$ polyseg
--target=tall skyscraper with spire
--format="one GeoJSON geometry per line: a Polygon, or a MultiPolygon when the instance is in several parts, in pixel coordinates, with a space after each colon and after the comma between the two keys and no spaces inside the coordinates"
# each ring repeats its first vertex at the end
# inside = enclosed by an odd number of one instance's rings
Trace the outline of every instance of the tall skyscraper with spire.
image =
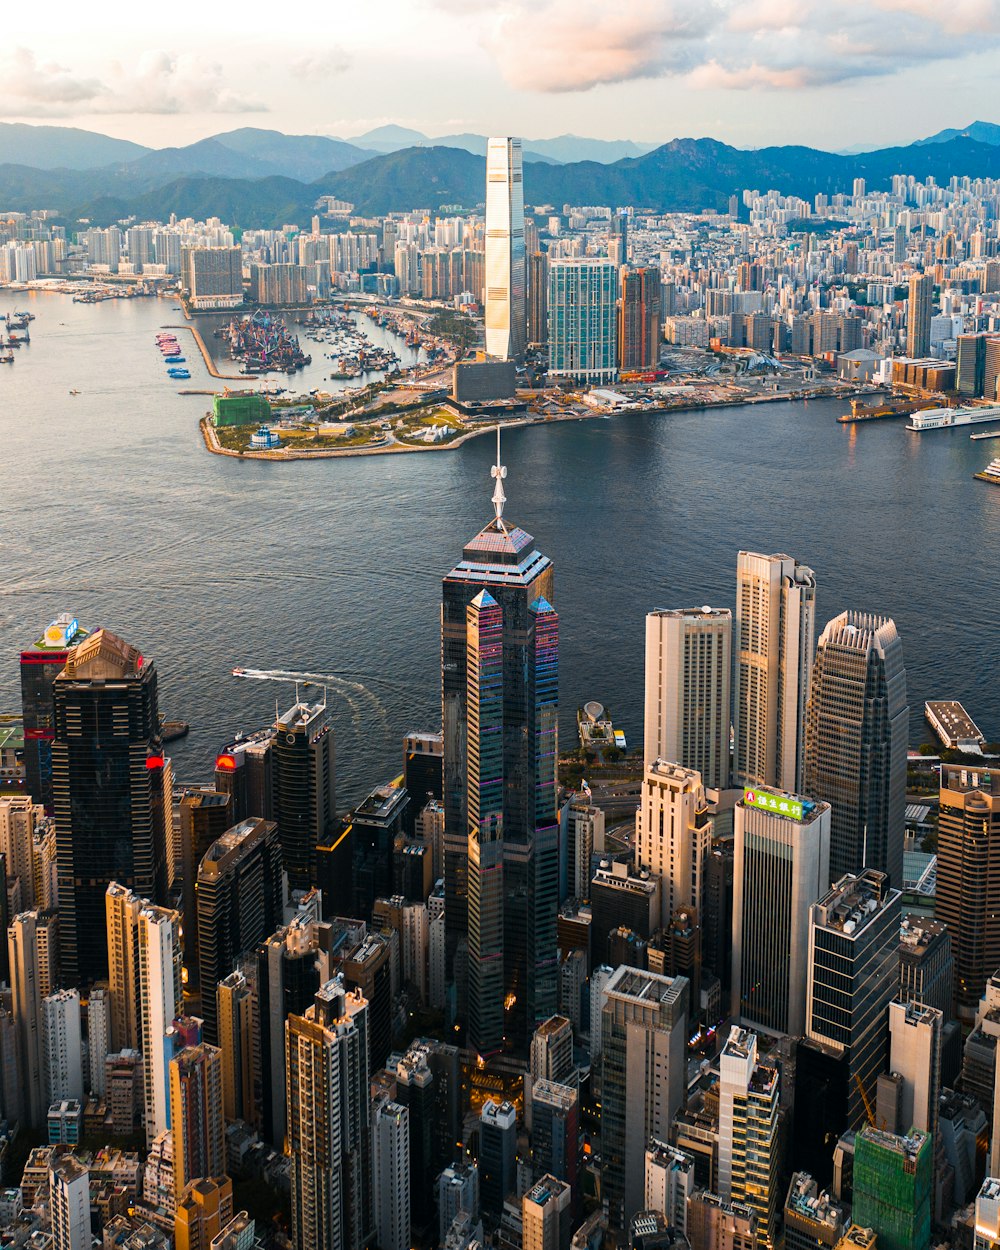
{"type": "Polygon", "coordinates": [[[524,212],[521,140],[513,138],[493,137],[488,140],[486,169],[485,346],[488,355],[502,360],[515,359],[523,355],[526,342],[526,262],[524,236],[524,212]]]}
{"type": "Polygon", "coordinates": [[[484,1057],[507,1047],[524,1051],[533,1028],[556,1012],[558,996],[556,926],[558,891],[556,772],[558,674],[558,617],[552,606],[553,567],[526,532],[503,519],[505,468],[500,463],[498,430],[497,464],[492,468],[494,517],[464,548],[462,561],[444,578],[442,612],[442,703],[444,766],[446,920],[450,966],[458,984],[460,1013],[467,1019],[469,1043],[484,1057]]]}

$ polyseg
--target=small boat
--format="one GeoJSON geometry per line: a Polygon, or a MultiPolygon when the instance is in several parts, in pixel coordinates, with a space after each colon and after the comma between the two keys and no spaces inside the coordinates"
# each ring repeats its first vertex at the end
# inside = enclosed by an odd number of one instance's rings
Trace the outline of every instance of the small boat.
{"type": "Polygon", "coordinates": [[[12,364],[14,360],[13,352],[8,352],[0,354],[0,363],[8,364],[12,364]]]}
{"type": "Polygon", "coordinates": [[[994,484],[1000,485],[1000,456],[992,461],[983,471],[973,475],[976,479],[988,482],[994,484]]]}
{"type": "Polygon", "coordinates": [[[79,390],[74,389],[71,389],[68,393],[72,396],[76,396],[80,394],[79,390]]]}
{"type": "Polygon", "coordinates": [[[185,737],[189,732],[190,727],[188,722],[164,720],[161,723],[161,738],[164,743],[171,742],[185,737]]]}

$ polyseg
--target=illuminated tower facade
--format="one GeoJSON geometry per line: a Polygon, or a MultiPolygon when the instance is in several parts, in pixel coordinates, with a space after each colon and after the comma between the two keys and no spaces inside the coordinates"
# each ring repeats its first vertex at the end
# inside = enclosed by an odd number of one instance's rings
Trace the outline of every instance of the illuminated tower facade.
{"type": "Polygon", "coordinates": [[[512,138],[495,137],[488,140],[486,173],[485,342],[487,354],[501,360],[516,359],[523,356],[526,339],[526,267],[524,236],[524,212],[521,140],[512,138]]]}
{"type": "Polygon", "coordinates": [[[459,985],[459,1005],[469,1024],[470,1043],[484,1056],[508,1046],[524,1051],[533,1028],[556,1012],[558,999],[556,924],[558,889],[556,770],[558,674],[558,616],[551,605],[553,567],[525,531],[503,520],[505,469],[499,464],[493,468],[495,518],[465,546],[461,562],[444,578],[442,613],[442,701],[444,768],[446,920],[450,966],[461,983],[459,951],[468,949],[468,1004],[459,985]]]}

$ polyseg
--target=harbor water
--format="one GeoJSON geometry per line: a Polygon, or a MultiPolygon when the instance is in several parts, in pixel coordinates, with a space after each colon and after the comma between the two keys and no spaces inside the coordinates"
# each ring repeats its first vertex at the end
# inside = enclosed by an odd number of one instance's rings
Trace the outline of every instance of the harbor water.
{"type": "MultiPolygon", "coordinates": [[[[209,779],[216,749],[237,731],[258,729],[295,698],[292,685],[232,678],[234,666],[329,673],[328,694],[336,724],[338,805],[345,806],[400,769],[402,733],[439,726],[439,580],[460,556],[462,543],[491,517],[493,438],[473,439],[457,450],[284,464],[217,457],[205,452],[196,424],[211,400],[177,393],[182,388],[218,389],[195,350],[185,350],[191,381],[171,383],[153,340],[160,327],[181,321],[171,302],[142,299],[75,306],[67,296],[0,292],[0,316],[15,308],[33,311],[32,342],[0,369],[4,474],[0,502],[0,711],[19,708],[18,653],[61,610],[120,633],[157,663],[162,711],[192,724],[189,738],[170,745],[176,777],[190,781],[209,779]]],[[[906,661],[913,742],[927,736],[921,712],[926,698],[959,698],[990,739],[1000,738],[996,606],[1000,599],[1000,489],[971,477],[1000,452],[1000,444],[970,440],[968,429],[913,435],[898,420],[838,426],[842,402],[809,401],[562,423],[510,432],[503,441],[508,512],[555,562],[563,742],[574,743],[576,706],[592,697],[606,703],[633,746],[641,740],[644,614],[654,607],[733,606],[737,549],[787,552],[816,569],[821,623],[847,606],[890,614],[899,626],[906,661]]]]}

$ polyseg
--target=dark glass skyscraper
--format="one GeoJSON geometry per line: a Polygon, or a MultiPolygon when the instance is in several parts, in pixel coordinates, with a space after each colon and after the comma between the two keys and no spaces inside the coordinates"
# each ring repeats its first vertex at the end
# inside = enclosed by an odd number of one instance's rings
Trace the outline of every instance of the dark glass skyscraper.
{"type": "Polygon", "coordinates": [[[325,702],[312,705],[297,701],[276,723],[272,749],[273,817],[277,823],[283,862],[290,890],[307,890],[311,887],[316,858],[316,849],[333,830],[335,817],[334,735],[325,702]]]}
{"type": "Polygon", "coordinates": [[[465,546],[461,562],[444,578],[442,613],[442,703],[444,770],[446,918],[450,968],[460,941],[468,942],[468,1019],[470,1044],[485,1056],[506,1046],[524,1050],[531,1030],[557,1010],[557,943],[558,871],[556,785],[558,618],[551,605],[553,567],[525,531],[503,520],[505,468],[495,465],[494,519],[465,546]]]}
{"type": "Polygon", "coordinates": [[[53,793],[56,828],[62,974],[66,985],[79,985],[108,977],[105,893],[112,879],[156,903],[164,902],[167,886],[166,821],[170,819],[170,792],[160,738],[155,667],[134,648],[106,630],[100,630],[69,651],[65,667],[54,683],[53,793]]]}
{"type": "Polygon", "coordinates": [[[908,714],[902,646],[892,619],[846,610],[829,622],[820,636],[812,675],[806,723],[805,793],[832,806],[829,870],[832,882],[868,867],[887,872],[894,887],[902,884],[908,714]]]}
{"type": "Polygon", "coordinates": [[[20,653],[20,664],[26,793],[37,803],[42,804],[48,814],[52,815],[52,742],[54,737],[53,716],[53,682],[66,663],[69,648],[85,640],[88,635],[71,614],[64,614],[51,622],[35,645],[20,653]]]}

